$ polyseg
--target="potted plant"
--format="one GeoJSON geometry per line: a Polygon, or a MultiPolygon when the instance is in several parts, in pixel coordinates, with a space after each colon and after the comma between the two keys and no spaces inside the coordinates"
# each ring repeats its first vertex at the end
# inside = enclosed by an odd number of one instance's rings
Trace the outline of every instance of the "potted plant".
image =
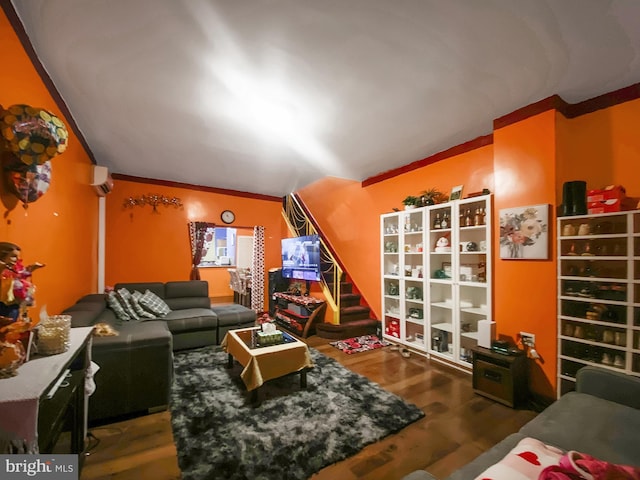
{"type": "Polygon", "coordinates": [[[407,196],[402,202],[405,206],[405,210],[411,209],[416,207],[418,204],[420,199],[418,197],[414,196],[407,196]]]}
{"type": "Polygon", "coordinates": [[[425,206],[432,205],[444,202],[448,200],[448,196],[435,188],[431,188],[426,190],[422,192],[418,202],[421,206],[425,206]]]}

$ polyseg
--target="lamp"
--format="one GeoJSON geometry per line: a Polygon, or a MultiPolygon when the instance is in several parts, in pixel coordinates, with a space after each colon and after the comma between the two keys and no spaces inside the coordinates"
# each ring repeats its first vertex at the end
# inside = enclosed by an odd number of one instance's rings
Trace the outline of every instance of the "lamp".
{"type": "Polygon", "coordinates": [[[157,207],[160,205],[166,206],[182,207],[183,205],[179,197],[169,197],[159,194],[151,193],[146,195],[136,196],[131,196],[125,199],[123,205],[124,208],[132,208],[136,206],[142,206],[149,205],[152,207],[153,211],[157,213],[157,207]]]}

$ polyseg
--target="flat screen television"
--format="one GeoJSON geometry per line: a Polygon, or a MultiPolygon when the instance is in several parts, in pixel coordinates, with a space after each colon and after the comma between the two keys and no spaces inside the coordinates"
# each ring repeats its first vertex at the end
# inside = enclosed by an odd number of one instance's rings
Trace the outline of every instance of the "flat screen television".
{"type": "Polygon", "coordinates": [[[291,238],[285,238],[281,240],[282,268],[282,276],[285,278],[309,281],[321,281],[320,252],[320,240],[318,235],[309,235],[291,238]]]}

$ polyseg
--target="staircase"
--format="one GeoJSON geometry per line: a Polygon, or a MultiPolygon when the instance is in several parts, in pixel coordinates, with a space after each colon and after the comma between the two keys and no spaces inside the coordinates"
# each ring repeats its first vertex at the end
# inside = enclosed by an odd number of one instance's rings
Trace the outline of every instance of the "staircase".
{"type": "Polygon", "coordinates": [[[361,295],[357,293],[353,293],[353,287],[352,283],[345,281],[340,282],[340,310],[339,312],[340,324],[321,323],[316,325],[316,332],[319,337],[331,339],[344,339],[364,335],[375,334],[379,325],[378,320],[370,318],[370,308],[366,306],[361,305],[361,295]]]}
{"type": "Polygon", "coordinates": [[[354,293],[352,283],[345,280],[345,274],[342,267],[333,251],[320,233],[314,220],[296,194],[291,194],[283,198],[283,216],[289,227],[297,236],[315,234],[320,235],[321,245],[320,258],[323,290],[328,306],[333,313],[333,323],[321,323],[316,325],[316,332],[319,337],[332,339],[343,339],[375,333],[381,323],[374,318],[370,318],[370,307],[361,305],[366,303],[359,293],[354,293]]]}

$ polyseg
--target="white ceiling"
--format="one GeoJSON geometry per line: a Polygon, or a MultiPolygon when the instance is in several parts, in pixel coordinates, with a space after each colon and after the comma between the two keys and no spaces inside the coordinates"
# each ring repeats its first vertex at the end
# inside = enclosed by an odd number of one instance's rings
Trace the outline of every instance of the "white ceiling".
{"type": "Polygon", "coordinates": [[[360,180],[420,159],[491,132],[494,119],[556,93],[571,104],[640,82],[640,0],[12,0],[14,6],[40,60],[63,97],[97,161],[115,173],[278,196],[285,195],[326,175],[360,180]]]}

